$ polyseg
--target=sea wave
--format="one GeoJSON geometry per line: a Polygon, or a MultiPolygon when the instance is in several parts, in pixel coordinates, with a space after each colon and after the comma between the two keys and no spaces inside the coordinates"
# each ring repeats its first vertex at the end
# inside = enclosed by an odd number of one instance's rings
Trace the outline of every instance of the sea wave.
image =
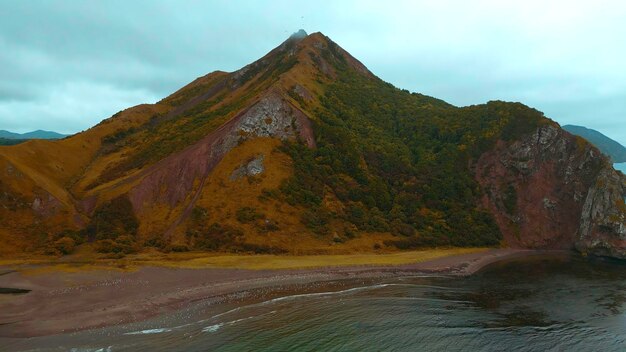
{"type": "Polygon", "coordinates": [[[70,352],[111,352],[112,350],[112,346],[107,346],[109,347],[97,348],[72,348],[71,347],[70,352]]]}
{"type": "Polygon", "coordinates": [[[155,334],[172,331],[173,328],[156,328],[154,329],[149,329],[137,331],[130,332],[123,334],[126,335],[132,335],[151,334],[155,334]]]}
{"type": "MultiPolygon", "coordinates": [[[[169,332],[193,325],[201,324],[247,309],[270,305],[275,303],[305,298],[331,296],[347,294],[363,291],[375,290],[387,287],[413,287],[436,288],[446,289],[444,287],[425,285],[402,283],[385,283],[379,284],[355,287],[343,290],[318,292],[300,294],[296,294],[279,297],[253,304],[237,307],[229,310],[195,322],[167,328],[155,328],[129,332],[123,335],[133,335],[156,334],[169,332]]],[[[246,320],[265,315],[277,312],[275,311],[267,313],[248,317],[227,322],[216,323],[202,328],[202,332],[215,332],[226,325],[231,325],[246,320]]]]}

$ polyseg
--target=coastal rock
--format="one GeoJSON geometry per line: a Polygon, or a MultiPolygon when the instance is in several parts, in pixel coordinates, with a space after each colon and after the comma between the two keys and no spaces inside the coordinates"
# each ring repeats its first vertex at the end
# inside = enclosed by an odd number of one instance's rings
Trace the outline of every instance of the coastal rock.
{"type": "Polygon", "coordinates": [[[623,175],[614,171],[608,160],[594,147],[582,139],[573,136],[555,125],[546,124],[512,144],[500,140],[495,147],[481,156],[476,164],[476,178],[483,189],[482,205],[493,214],[502,232],[506,244],[514,248],[575,249],[590,254],[626,258],[626,238],[624,196],[626,196],[625,179],[623,175]]]}
{"type": "Polygon", "coordinates": [[[617,172],[611,168],[606,167],[601,170],[594,185],[590,188],[583,206],[579,231],[575,245],[578,250],[584,253],[602,256],[607,256],[626,259],[626,206],[624,202],[626,195],[626,179],[623,174],[617,172]]]}

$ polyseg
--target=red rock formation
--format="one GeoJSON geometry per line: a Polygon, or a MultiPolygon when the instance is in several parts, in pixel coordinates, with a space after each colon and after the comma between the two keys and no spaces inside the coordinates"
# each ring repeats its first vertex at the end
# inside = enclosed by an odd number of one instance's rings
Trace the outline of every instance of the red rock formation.
{"type": "Polygon", "coordinates": [[[315,143],[311,123],[307,116],[281,96],[279,92],[271,92],[249,108],[243,111],[195,144],[179,153],[170,156],[157,163],[144,172],[141,181],[129,191],[130,200],[137,215],[141,215],[148,208],[161,203],[173,208],[185,203],[185,210],[180,218],[168,229],[169,233],[188,215],[201,191],[207,176],[225,155],[233,148],[246,139],[257,137],[271,137],[283,139],[292,139],[299,138],[310,147],[314,147],[315,143]]]}
{"type": "Polygon", "coordinates": [[[509,144],[501,141],[491,150],[482,155],[476,165],[476,178],[484,190],[482,205],[494,215],[507,245],[518,248],[577,249],[599,255],[625,253],[624,210],[620,209],[626,190],[620,183],[620,178],[597,149],[553,125],[544,125],[528,136],[509,144]],[[594,249],[594,241],[604,237],[606,246],[615,250],[602,252],[594,249]]]}

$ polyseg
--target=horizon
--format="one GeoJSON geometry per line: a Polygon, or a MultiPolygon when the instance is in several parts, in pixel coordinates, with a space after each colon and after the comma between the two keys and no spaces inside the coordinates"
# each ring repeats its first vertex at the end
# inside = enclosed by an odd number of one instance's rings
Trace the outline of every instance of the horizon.
{"type": "Polygon", "coordinates": [[[71,2],[39,3],[35,6],[15,1],[1,5],[15,16],[0,24],[1,71],[0,90],[0,129],[21,133],[42,129],[70,135],[85,130],[121,110],[143,103],[155,103],[198,77],[217,70],[232,72],[260,58],[301,27],[309,33],[322,32],[366,65],[375,75],[399,88],[439,98],[457,106],[481,104],[491,100],[517,101],[541,111],[561,125],[577,125],[596,130],[626,146],[626,127],[622,122],[626,112],[626,72],[620,67],[626,56],[626,45],[622,40],[626,27],[620,20],[626,13],[626,5],[616,2],[570,4],[563,1],[546,4],[537,1],[502,4],[492,1],[464,4],[445,2],[440,4],[397,2],[396,6],[336,4],[328,2],[321,5],[301,4],[296,8],[285,0],[270,9],[254,3],[236,6],[223,1],[209,5],[192,2],[93,2],[81,4],[71,2]],[[235,22],[236,18],[246,18],[245,23],[235,22]],[[183,17],[185,21],[166,21],[183,17]],[[320,6],[328,10],[320,14],[320,6]]]}

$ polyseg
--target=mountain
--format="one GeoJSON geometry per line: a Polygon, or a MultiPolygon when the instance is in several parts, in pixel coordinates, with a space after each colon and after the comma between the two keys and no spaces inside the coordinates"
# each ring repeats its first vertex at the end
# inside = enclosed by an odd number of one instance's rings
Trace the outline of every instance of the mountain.
{"type": "Polygon", "coordinates": [[[625,179],[593,145],[568,133],[538,111],[519,103],[496,102],[460,108],[435,98],[395,88],[374,75],[364,65],[320,32],[308,35],[301,30],[260,59],[232,73],[218,71],[202,76],[155,104],[138,105],[120,112],[85,131],[58,141],[32,140],[16,146],[0,148],[0,250],[18,252],[70,253],[75,244],[85,243],[98,251],[118,255],[150,247],[168,251],[198,250],[267,253],[312,253],[351,252],[443,246],[506,246],[522,248],[576,248],[584,253],[624,257],[625,179]]]}
{"type": "Polygon", "coordinates": [[[19,144],[24,142],[27,140],[19,139],[14,139],[4,138],[0,137],[0,146],[4,146],[13,145],[19,144]]]}
{"type": "Polygon", "coordinates": [[[10,132],[5,130],[0,130],[0,138],[5,139],[16,139],[20,140],[37,139],[60,139],[66,137],[65,135],[50,131],[38,130],[22,134],[10,132]]]}
{"type": "Polygon", "coordinates": [[[582,137],[586,139],[598,148],[601,152],[610,157],[613,162],[618,163],[622,163],[626,162],[626,148],[616,141],[611,139],[610,138],[595,130],[580,126],[570,125],[565,125],[561,128],[575,135],[582,137]]]}

